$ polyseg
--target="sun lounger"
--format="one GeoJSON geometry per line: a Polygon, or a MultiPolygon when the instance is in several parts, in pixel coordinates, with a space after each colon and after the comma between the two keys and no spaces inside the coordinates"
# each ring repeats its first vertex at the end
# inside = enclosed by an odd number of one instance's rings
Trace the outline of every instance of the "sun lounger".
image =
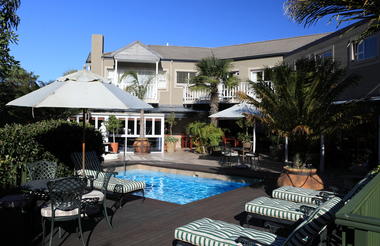
{"type": "MultiPolygon", "coordinates": [[[[312,198],[308,197],[314,203],[310,204],[304,203],[299,203],[292,201],[277,199],[276,198],[262,197],[257,198],[245,204],[245,211],[247,215],[244,223],[248,223],[253,218],[265,221],[265,226],[271,229],[271,231],[275,231],[279,228],[293,224],[304,219],[314,210],[319,206],[321,206],[327,201],[337,196],[330,195],[326,195],[322,197],[317,195],[312,198]]],[[[354,186],[342,199],[345,204],[355,194],[365,186],[370,180],[373,175],[368,175],[354,186]]],[[[299,188],[294,189],[298,190],[299,188]]]]}
{"type": "Polygon", "coordinates": [[[267,245],[278,246],[283,245],[292,246],[305,245],[309,244],[321,234],[329,224],[333,223],[335,213],[344,205],[340,198],[335,197],[325,203],[317,209],[292,232],[287,238],[281,237],[275,234],[258,230],[239,226],[221,221],[205,218],[194,221],[186,225],[180,227],[175,230],[175,240],[173,241],[173,245],[182,246],[188,245],[203,246],[230,246],[253,245],[267,245]]]}
{"type": "MultiPolygon", "coordinates": [[[[146,186],[145,182],[141,181],[137,181],[127,180],[115,177],[111,177],[107,187],[107,191],[114,193],[120,194],[120,203],[124,196],[124,195],[133,192],[141,192],[144,198],[145,198],[144,194],[144,190],[146,186]]],[[[94,177],[93,184],[93,188],[99,189],[102,187],[104,175],[105,174],[102,169],[100,161],[96,154],[93,150],[92,152],[86,152],[85,166],[84,173],[86,176],[90,176],[94,177]]],[[[71,158],[75,166],[77,174],[83,174],[82,165],[82,152],[75,152],[71,154],[71,158]]]]}
{"type": "MultiPolygon", "coordinates": [[[[300,203],[310,204],[314,204],[318,205],[321,200],[325,201],[335,196],[343,196],[335,192],[325,191],[317,191],[309,189],[293,187],[291,186],[283,186],[272,191],[272,197],[278,199],[290,201],[300,203]]],[[[367,174],[362,180],[358,182],[355,186],[362,186],[369,182],[373,176],[372,174],[367,174]]]]}

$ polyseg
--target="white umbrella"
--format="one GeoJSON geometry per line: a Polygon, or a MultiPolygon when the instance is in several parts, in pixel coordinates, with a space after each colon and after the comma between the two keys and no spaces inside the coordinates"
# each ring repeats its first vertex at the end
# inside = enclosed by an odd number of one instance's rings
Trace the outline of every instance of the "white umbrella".
{"type": "MultiPolygon", "coordinates": [[[[209,116],[210,118],[229,119],[231,120],[245,117],[245,113],[246,114],[260,115],[260,111],[254,106],[250,104],[243,102],[244,103],[237,104],[231,107],[216,113],[209,116]]],[[[253,151],[255,154],[256,148],[256,126],[254,123],[253,130],[253,151]]]]}
{"type": "Polygon", "coordinates": [[[86,109],[117,109],[121,110],[136,109],[145,109],[152,108],[152,106],[132,95],[126,92],[107,81],[106,79],[87,70],[83,70],[58,78],[56,81],[39,89],[14,100],[6,104],[8,106],[17,106],[37,108],[44,107],[71,108],[79,108],[83,109],[83,139],[82,148],[83,156],[82,161],[83,169],[85,162],[85,137],[84,133],[85,119],[85,113],[86,109]]]}

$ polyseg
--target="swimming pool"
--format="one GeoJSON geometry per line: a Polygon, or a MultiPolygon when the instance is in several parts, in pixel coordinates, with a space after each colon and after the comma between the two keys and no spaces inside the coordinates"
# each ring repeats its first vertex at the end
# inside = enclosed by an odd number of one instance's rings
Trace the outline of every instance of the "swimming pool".
{"type": "MultiPolygon", "coordinates": [[[[117,177],[131,180],[142,181],[146,182],[145,196],[149,198],[182,205],[209,197],[249,185],[248,183],[225,181],[215,179],[195,177],[185,175],[160,172],[140,169],[133,169],[118,173],[117,177]]],[[[136,193],[137,196],[142,194],[136,193]]]]}

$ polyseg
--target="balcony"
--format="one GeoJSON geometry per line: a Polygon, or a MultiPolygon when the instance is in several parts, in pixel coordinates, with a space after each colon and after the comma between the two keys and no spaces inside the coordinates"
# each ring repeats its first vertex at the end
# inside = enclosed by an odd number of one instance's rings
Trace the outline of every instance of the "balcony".
{"type": "MultiPolygon", "coordinates": [[[[252,97],[254,97],[254,95],[253,91],[249,82],[242,82],[238,84],[240,85],[234,86],[236,87],[229,88],[224,85],[219,85],[218,89],[219,91],[219,98],[220,102],[236,103],[240,102],[239,101],[236,95],[238,91],[243,92],[247,94],[252,97]]],[[[210,99],[209,92],[205,91],[199,91],[191,90],[189,86],[185,86],[183,90],[183,103],[185,104],[204,103],[208,103],[210,99]]]]}

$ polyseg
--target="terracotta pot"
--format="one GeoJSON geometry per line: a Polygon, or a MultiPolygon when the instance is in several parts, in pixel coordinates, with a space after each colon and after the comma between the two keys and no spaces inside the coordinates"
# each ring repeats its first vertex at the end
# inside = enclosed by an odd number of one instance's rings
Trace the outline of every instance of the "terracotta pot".
{"type": "Polygon", "coordinates": [[[243,148],[248,149],[252,148],[251,147],[251,143],[249,142],[243,142],[243,148]]]}
{"type": "Polygon", "coordinates": [[[134,149],[134,153],[137,154],[146,154],[150,153],[150,144],[147,138],[136,138],[136,139],[133,144],[134,149]]]}
{"type": "Polygon", "coordinates": [[[110,143],[111,152],[116,153],[118,152],[119,144],[120,143],[114,142],[112,143],[110,143]]]}
{"type": "Polygon", "coordinates": [[[174,142],[167,142],[166,145],[166,150],[168,153],[172,153],[175,152],[176,143],[174,142]]]}
{"type": "Polygon", "coordinates": [[[285,165],[283,172],[280,176],[277,181],[277,184],[279,187],[284,186],[292,186],[302,188],[306,188],[316,190],[321,190],[324,188],[324,184],[322,180],[318,174],[317,173],[317,169],[310,169],[302,168],[304,169],[293,168],[286,166],[285,165]]]}

